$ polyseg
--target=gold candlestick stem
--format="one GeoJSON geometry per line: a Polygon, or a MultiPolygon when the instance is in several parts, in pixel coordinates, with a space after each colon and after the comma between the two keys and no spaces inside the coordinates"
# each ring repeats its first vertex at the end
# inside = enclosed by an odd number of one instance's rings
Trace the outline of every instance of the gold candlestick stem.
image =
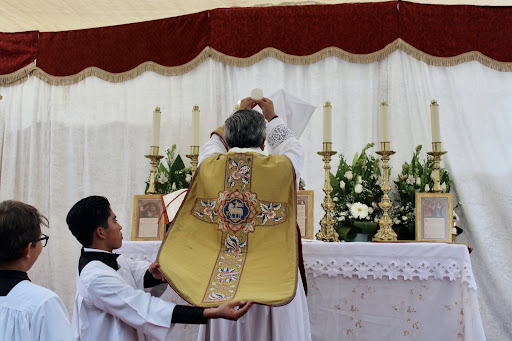
{"type": "Polygon", "coordinates": [[[150,159],[150,163],[151,167],[150,170],[149,187],[146,193],[147,194],[156,194],[155,183],[155,179],[157,171],[157,167],[159,163],[159,160],[164,157],[160,155],[158,155],[159,151],[159,147],[157,146],[151,146],[149,155],[145,155],[146,158],[150,159]]]}
{"type": "Polygon", "coordinates": [[[332,143],[328,142],[323,142],[323,151],[317,153],[323,156],[324,165],[325,173],[325,180],[323,190],[325,194],[324,202],[322,204],[322,208],[324,209],[325,213],[324,217],[320,220],[321,229],[316,235],[316,239],[319,240],[333,242],[339,242],[339,236],[334,227],[335,220],[332,216],[332,212],[335,206],[330,194],[333,190],[330,182],[330,170],[331,168],[330,164],[331,156],[336,154],[338,152],[332,151],[332,143]]]}
{"type": "Polygon", "coordinates": [[[381,151],[377,151],[376,153],[381,156],[383,173],[383,183],[381,188],[384,193],[379,206],[384,212],[382,216],[379,221],[379,229],[375,235],[374,234],[373,240],[382,241],[397,241],[397,235],[392,228],[393,222],[388,213],[389,209],[393,206],[388,195],[391,189],[389,182],[389,156],[396,153],[390,150],[390,142],[381,142],[381,151]]]}
{"type": "Polygon", "coordinates": [[[192,176],[194,175],[197,169],[198,161],[199,150],[199,146],[191,146],[191,154],[186,155],[187,158],[191,159],[191,170],[192,176]]]}
{"type": "Polygon", "coordinates": [[[438,193],[442,192],[442,190],[440,184],[440,166],[441,156],[447,153],[446,151],[441,151],[441,142],[432,142],[432,147],[433,151],[431,152],[427,152],[427,154],[433,156],[434,160],[434,181],[433,192],[438,193]]]}

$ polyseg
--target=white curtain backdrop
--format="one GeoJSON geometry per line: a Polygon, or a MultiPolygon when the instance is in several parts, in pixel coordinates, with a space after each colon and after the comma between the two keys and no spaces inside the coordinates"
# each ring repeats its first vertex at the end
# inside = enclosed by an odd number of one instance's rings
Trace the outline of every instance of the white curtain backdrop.
{"type": "MultiPolygon", "coordinates": [[[[201,110],[200,143],[205,144],[212,130],[223,123],[239,99],[250,94],[251,89],[260,87],[267,96],[281,88],[318,106],[301,138],[306,153],[303,176],[307,189],[315,189],[315,208],[316,234],[323,212],[320,204],[323,199],[323,164],[317,152],[322,148],[322,105],[330,99],[333,109],[333,149],[351,159],[367,142],[379,142],[378,105],[385,98],[390,106],[391,145],[396,154],[391,157],[393,180],[403,163],[410,160],[416,144],[423,144],[423,158],[431,148],[429,103],[433,98],[439,102],[443,149],[449,152],[442,161],[454,180],[453,189],[462,205],[461,222],[464,232],[456,241],[471,243],[474,249],[471,257],[479,291],[483,322],[488,340],[512,340],[512,295],[508,289],[512,283],[511,247],[512,239],[508,225],[512,223],[512,135],[512,73],[500,73],[473,62],[453,67],[433,67],[418,61],[398,50],[385,59],[373,64],[352,64],[332,57],[310,66],[287,65],[270,58],[247,68],[231,67],[209,60],[184,76],[166,77],[148,72],[126,83],[109,83],[92,77],[72,86],[50,86],[35,77],[15,87],[0,88],[0,191],[0,200],[15,199],[37,206],[50,219],[50,242],[29,274],[33,281],[58,292],[71,313],[75,290],[75,279],[80,247],[67,228],[65,217],[72,205],[83,197],[96,194],[107,196],[123,227],[125,240],[130,239],[133,195],[143,194],[149,171],[149,161],[143,156],[149,152],[152,110],[158,105],[162,112],[161,153],[175,143],[183,158],[189,152],[192,107],[198,104],[201,110]]],[[[339,159],[337,154],[330,163],[334,170],[339,159]]]]}

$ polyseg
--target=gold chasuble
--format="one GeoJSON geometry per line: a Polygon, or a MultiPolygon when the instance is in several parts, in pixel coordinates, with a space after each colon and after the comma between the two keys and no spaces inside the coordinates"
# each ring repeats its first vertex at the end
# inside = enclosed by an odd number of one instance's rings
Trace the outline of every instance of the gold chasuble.
{"type": "Polygon", "coordinates": [[[174,290],[188,302],[196,306],[205,307],[217,306],[228,301],[245,300],[275,306],[287,304],[293,299],[297,284],[298,254],[297,245],[295,176],[293,167],[288,158],[282,155],[265,156],[255,153],[228,153],[210,157],[203,161],[194,178],[187,195],[159,251],[158,261],[165,277],[174,290]]]}

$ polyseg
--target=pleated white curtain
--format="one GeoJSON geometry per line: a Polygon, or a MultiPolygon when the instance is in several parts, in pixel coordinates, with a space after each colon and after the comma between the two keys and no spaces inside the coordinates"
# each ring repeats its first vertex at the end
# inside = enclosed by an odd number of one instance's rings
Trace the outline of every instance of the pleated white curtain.
{"type": "MultiPolygon", "coordinates": [[[[508,289],[512,281],[512,253],[509,226],[512,222],[512,136],[512,73],[500,73],[473,62],[453,67],[433,67],[417,61],[399,50],[380,62],[369,64],[352,64],[332,57],[310,66],[287,65],[270,58],[247,68],[231,67],[209,60],[184,76],[166,77],[148,72],[128,82],[110,83],[92,77],[72,86],[50,86],[35,77],[15,87],[0,88],[0,188],[0,200],[15,199],[37,206],[50,220],[50,241],[30,273],[32,280],[57,292],[71,313],[75,290],[75,279],[80,247],[67,228],[65,217],[72,205],[81,198],[95,194],[106,196],[123,227],[125,240],[130,239],[133,196],[143,193],[149,172],[149,161],[143,157],[149,152],[152,110],[158,105],[162,112],[161,151],[176,143],[183,158],[189,151],[192,107],[198,104],[201,110],[200,142],[205,144],[211,131],[222,124],[240,98],[248,96],[252,88],[260,87],[267,96],[282,88],[316,106],[316,111],[300,139],[306,152],[304,176],[307,189],[314,189],[316,231],[323,213],[320,204],[323,199],[324,172],[321,157],[315,153],[322,148],[322,105],[328,99],[333,108],[333,149],[350,159],[369,142],[379,142],[378,105],[385,98],[390,105],[391,147],[397,152],[391,158],[393,180],[405,161],[409,161],[416,145],[423,144],[423,157],[431,148],[429,103],[435,98],[440,106],[441,136],[445,150],[444,165],[451,173],[454,183],[453,189],[462,205],[461,222],[464,232],[456,241],[471,243],[474,249],[471,257],[480,295],[482,316],[488,340],[511,339],[512,295],[508,289]]],[[[339,159],[337,154],[330,165],[336,169],[339,159]]]]}

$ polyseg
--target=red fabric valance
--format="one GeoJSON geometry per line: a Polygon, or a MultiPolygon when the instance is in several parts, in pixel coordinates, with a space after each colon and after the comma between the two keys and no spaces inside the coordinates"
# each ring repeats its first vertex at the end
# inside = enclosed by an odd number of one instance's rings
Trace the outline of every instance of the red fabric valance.
{"type": "Polygon", "coordinates": [[[0,75],[12,73],[27,66],[36,59],[37,51],[38,31],[29,31],[31,32],[11,33],[0,33],[0,75]]]}
{"type": "Polygon", "coordinates": [[[136,74],[149,70],[169,75],[188,72],[208,57],[233,65],[248,65],[271,55],[285,62],[300,64],[312,63],[329,56],[337,56],[353,62],[367,63],[379,60],[399,48],[419,59],[435,65],[452,65],[471,60],[477,60],[488,66],[504,71],[512,71],[512,7],[486,7],[459,5],[428,5],[397,1],[376,3],[261,7],[218,9],[172,18],[132,24],[83,30],[56,32],[27,32],[10,34],[0,33],[0,77],[0,85],[9,83],[5,77],[37,60],[37,66],[27,71],[47,80],[53,77],[71,77],[80,73],[82,78],[94,75],[113,81],[123,81],[122,76],[145,64],[144,69],[136,74]],[[104,78],[102,73],[107,73],[116,79],[104,78]]]}
{"type": "Polygon", "coordinates": [[[395,2],[329,5],[287,6],[222,9],[214,10],[211,14],[211,31],[209,46],[222,53],[230,56],[242,58],[249,57],[268,47],[273,47],[287,54],[298,56],[304,56],[313,54],[327,47],[337,47],[350,53],[359,54],[367,54],[380,50],[399,37],[398,14],[395,2]]]}

